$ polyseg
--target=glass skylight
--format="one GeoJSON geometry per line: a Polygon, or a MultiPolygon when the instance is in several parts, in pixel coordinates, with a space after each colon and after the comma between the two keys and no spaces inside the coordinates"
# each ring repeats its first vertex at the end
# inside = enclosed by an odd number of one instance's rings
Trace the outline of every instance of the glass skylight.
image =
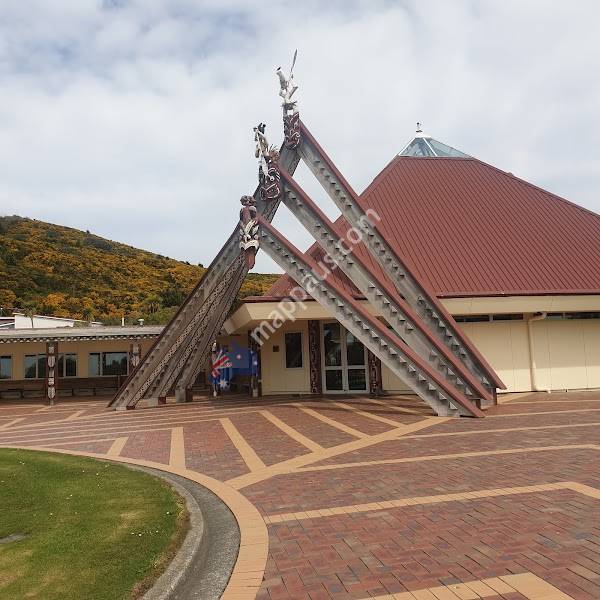
{"type": "Polygon", "coordinates": [[[401,156],[426,157],[453,157],[470,158],[468,155],[433,138],[426,136],[416,135],[399,154],[401,156]]]}

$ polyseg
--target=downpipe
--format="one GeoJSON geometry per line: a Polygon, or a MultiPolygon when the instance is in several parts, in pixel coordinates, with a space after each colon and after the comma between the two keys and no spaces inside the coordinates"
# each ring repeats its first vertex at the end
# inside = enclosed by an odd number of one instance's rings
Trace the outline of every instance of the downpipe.
{"type": "Polygon", "coordinates": [[[550,392],[549,388],[543,389],[538,386],[537,375],[537,370],[535,358],[535,349],[533,337],[533,322],[545,320],[547,316],[547,312],[545,311],[538,314],[535,314],[527,320],[529,349],[530,357],[530,373],[532,389],[534,391],[541,391],[550,392]]]}

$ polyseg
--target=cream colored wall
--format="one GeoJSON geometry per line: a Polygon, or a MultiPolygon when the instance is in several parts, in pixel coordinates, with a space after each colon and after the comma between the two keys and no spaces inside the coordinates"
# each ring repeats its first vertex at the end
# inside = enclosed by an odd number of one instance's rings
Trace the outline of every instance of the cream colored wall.
{"type": "Polygon", "coordinates": [[[412,392],[405,383],[386,366],[387,365],[382,364],[382,386],[384,391],[398,393],[405,393],[407,392],[412,393],[412,392]]]}
{"type": "MultiPolygon", "coordinates": [[[[99,352],[129,352],[131,340],[102,340],[96,341],[58,342],[59,353],[77,353],[77,377],[88,377],[88,357],[90,353],[99,352]]],[[[0,344],[0,356],[12,356],[12,379],[24,379],[24,359],[25,355],[46,354],[46,344],[41,342],[25,342],[21,343],[0,344]]],[[[148,351],[154,340],[139,340],[143,356],[148,351]]]]}
{"type": "Polygon", "coordinates": [[[465,323],[458,323],[458,325],[475,345],[507,387],[506,392],[531,391],[531,382],[529,362],[529,347],[527,325],[524,321],[497,321],[495,322],[465,323]]]}
{"type": "MultiPolygon", "coordinates": [[[[600,387],[600,320],[549,320],[532,323],[534,354],[538,387],[542,389],[579,389],[600,387]]],[[[510,392],[532,390],[528,328],[526,321],[493,321],[489,322],[458,324],[496,371],[510,392]]],[[[442,299],[443,303],[452,314],[486,314],[578,311],[600,311],[600,295],[574,296],[528,296],[442,299]]],[[[274,390],[292,392],[303,392],[309,389],[308,360],[305,360],[305,375],[297,389],[293,389],[292,379],[287,381],[281,364],[274,362],[263,351],[263,390],[274,390]],[[269,373],[271,364],[273,372],[269,373]]],[[[264,319],[268,320],[273,318],[277,303],[255,303],[243,305],[228,322],[228,330],[253,328],[264,319]]],[[[294,315],[298,320],[291,326],[298,328],[305,319],[324,319],[330,316],[317,302],[305,302],[306,310],[297,310],[294,315]]],[[[406,385],[384,365],[382,369],[382,381],[385,391],[406,392],[406,385]]],[[[277,333],[278,343],[281,347],[282,337],[277,333]]],[[[307,335],[303,341],[307,345],[307,335]]]]}
{"type": "MultiPolygon", "coordinates": [[[[583,320],[544,320],[531,323],[533,338],[533,362],[536,374],[536,382],[539,390],[583,389],[600,387],[600,320],[592,319],[583,320]]],[[[528,324],[524,321],[506,321],[504,322],[459,323],[459,325],[498,374],[507,387],[506,392],[532,391],[533,387],[528,334],[528,324]]]]}
{"type": "Polygon", "coordinates": [[[308,326],[306,321],[298,321],[294,323],[287,323],[274,333],[261,347],[261,365],[262,393],[266,395],[300,393],[310,393],[310,377],[308,343],[308,326]],[[284,336],[285,332],[294,332],[299,330],[302,334],[303,358],[303,367],[299,369],[285,369],[285,349],[284,336]],[[274,345],[279,347],[279,352],[273,352],[274,345]]]}
{"type": "MultiPolygon", "coordinates": [[[[507,391],[527,391],[531,389],[531,383],[529,365],[529,353],[527,333],[527,326],[524,322],[512,321],[500,321],[496,322],[464,323],[457,324],[471,340],[503,381],[507,387],[507,391]]],[[[406,385],[386,367],[382,368],[382,383],[385,391],[396,392],[403,392],[407,391],[406,385]]]]}
{"type": "Polygon", "coordinates": [[[545,320],[532,323],[534,353],[537,372],[537,384],[540,389],[556,390],[590,388],[600,387],[600,320],[545,320]]]}

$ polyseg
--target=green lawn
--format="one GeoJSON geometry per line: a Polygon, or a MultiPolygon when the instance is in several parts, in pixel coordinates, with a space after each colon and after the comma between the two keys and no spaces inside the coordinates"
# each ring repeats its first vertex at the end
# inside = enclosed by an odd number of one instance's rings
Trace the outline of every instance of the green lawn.
{"type": "Polygon", "coordinates": [[[175,552],[189,524],[183,500],[160,479],[122,466],[86,458],[40,452],[0,449],[0,539],[16,534],[26,535],[25,539],[0,544],[0,600],[13,600],[27,598],[45,600],[118,600],[138,597],[161,571],[175,552]]]}

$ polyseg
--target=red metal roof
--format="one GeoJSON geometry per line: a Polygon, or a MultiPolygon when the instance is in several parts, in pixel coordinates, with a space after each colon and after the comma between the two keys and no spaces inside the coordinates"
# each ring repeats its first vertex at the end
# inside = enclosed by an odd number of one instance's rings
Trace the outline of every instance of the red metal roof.
{"type": "MultiPolygon", "coordinates": [[[[374,180],[359,198],[363,209],[372,208],[382,217],[378,228],[393,248],[423,282],[429,285],[439,297],[560,294],[600,294],[600,216],[474,158],[430,158],[397,156],[374,180]]],[[[272,286],[265,299],[286,297],[295,283],[285,274],[272,286]]],[[[338,269],[330,275],[349,292],[360,294],[338,269]]],[[[364,248],[359,250],[364,260],[381,276],[381,271],[364,248]]],[[[315,244],[307,252],[317,260],[322,250],[315,244]]],[[[347,226],[341,216],[335,224],[341,230],[347,226]]]]}

